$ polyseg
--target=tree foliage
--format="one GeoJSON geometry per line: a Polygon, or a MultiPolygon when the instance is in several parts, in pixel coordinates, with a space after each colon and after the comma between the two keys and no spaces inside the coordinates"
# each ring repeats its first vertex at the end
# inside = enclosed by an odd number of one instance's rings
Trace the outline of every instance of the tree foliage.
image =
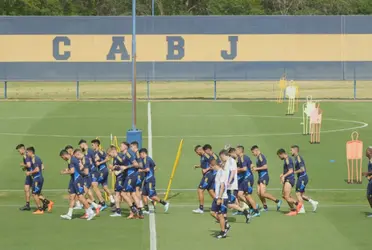
{"type": "MultiPolygon", "coordinates": [[[[372,0],[155,0],[155,14],[158,15],[361,15],[359,14],[368,15],[372,13],[372,0]]],[[[53,16],[68,15],[90,15],[94,16],[119,15],[131,15],[132,0],[0,0],[0,15],[49,15],[53,16]]],[[[137,0],[137,15],[151,15],[151,0],[137,0]]]]}

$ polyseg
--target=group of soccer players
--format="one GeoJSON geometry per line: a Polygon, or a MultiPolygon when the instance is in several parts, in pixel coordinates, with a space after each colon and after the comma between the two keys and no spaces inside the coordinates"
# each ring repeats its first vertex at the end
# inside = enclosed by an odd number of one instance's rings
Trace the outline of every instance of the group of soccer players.
{"type": "MultiPolygon", "coordinates": [[[[249,156],[245,154],[243,146],[239,145],[235,148],[227,145],[216,155],[212,150],[211,145],[207,144],[203,146],[197,145],[194,150],[196,154],[200,157],[200,164],[193,167],[202,169],[202,179],[198,187],[199,208],[192,212],[200,214],[204,213],[204,192],[206,189],[213,200],[211,208],[211,214],[220,224],[221,231],[216,238],[225,238],[230,228],[226,218],[228,208],[233,209],[244,215],[247,223],[249,223],[252,217],[260,216],[261,212],[267,212],[268,208],[266,200],[268,199],[276,203],[276,210],[279,211],[283,200],[278,199],[266,191],[270,180],[267,161],[257,145],[251,146],[251,151],[256,160],[256,164],[253,164],[249,156]],[[257,194],[263,206],[261,209],[252,196],[254,184],[254,172],[258,173],[257,188],[257,194]],[[240,201],[247,206],[240,206],[240,201]]],[[[288,204],[290,208],[289,216],[294,216],[300,213],[305,213],[305,209],[303,205],[303,201],[308,201],[312,206],[314,213],[317,209],[318,203],[305,195],[305,189],[308,182],[308,177],[304,160],[299,154],[299,148],[296,144],[291,147],[291,158],[284,149],[279,149],[277,152],[278,157],[283,161],[283,172],[280,176],[280,181],[283,186],[282,191],[282,197],[288,204]],[[296,200],[291,195],[291,191],[294,186],[296,190],[296,200]]]]}
{"type": "MultiPolygon", "coordinates": [[[[149,155],[146,148],[138,149],[138,142],[129,143],[123,141],[120,145],[120,149],[112,144],[105,152],[101,147],[101,142],[97,139],[91,140],[92,148],[89,148],[86,140],[80,140],[76,149],[72,145],[67,145],[64,149],[60,151],[60,157],[68,163],[67,168],[61,171],[61,174],[70,176],[68,183],[69,201],[69,208],[67,214],[61,216],[62,219],[71,220],[74,209],[85,209],[85,214],[81,218],[90,220],[108,207],[102,194],[99,188],[100,185],[110,200],[110,206],[113,208],[111,217],[121,217],[121,202],[127,203],[130,211],[128,218],[132,219],[136,218],[143,219],[145,214],[149,214],[149,202],[163,204],[166,213],[169,208],[169,203],[162,200],[157,196],[155,186],[156,182],[155,177],[155,172],[156,164],[149,155]],[[109,170],[115,174],[115,188],[113,195],[108,187],[109,170]],[[96,195],[98,202],[94,201],[96,195]]],[[[40,158],[35,155],[35,149],[32,147],[26,148],[23,144],[19,144],[16,148],[23,158],[22,167],[26,172],[25,190],[26,204],[21,210],[30,210],[30,187],[32,187],[32,192],[38,209],[33,213],[42,214],[46,210],[51,211],[54,203],[46,199],[41,193],[44,180],[42,174],[44,167],[40,158]]]]}

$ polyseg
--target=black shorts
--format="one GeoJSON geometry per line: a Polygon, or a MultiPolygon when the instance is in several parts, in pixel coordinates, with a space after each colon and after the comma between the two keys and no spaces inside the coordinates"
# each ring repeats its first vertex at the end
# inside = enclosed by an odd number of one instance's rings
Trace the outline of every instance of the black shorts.
{"type": "Polygon", "coordinates": [[[296,186],[296,192],[304,193],[305,191],[306,186],[308,182],[308,177],[306,176],[304,177],[300,177],[297,179],[296,186]]]}

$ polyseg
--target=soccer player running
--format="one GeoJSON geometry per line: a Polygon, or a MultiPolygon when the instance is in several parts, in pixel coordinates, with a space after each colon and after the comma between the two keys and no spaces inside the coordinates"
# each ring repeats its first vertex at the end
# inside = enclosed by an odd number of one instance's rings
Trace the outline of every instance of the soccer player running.
{"type": "Polygon", "coordinates": [[[30,168],[29,169],[26,173],[27,176],[31,176],[32,180],[32,194],[35,201],[36,206],[37,204],[37,209],[32,213],[34,214],[43,214],[46,209],[50,212],[51,212],[54,204],[54,202],[50,201],[43,196],[41,194],[44,181],[44,179],[42,173],[43,169],[43,165],[42,161],[39,157],[35,155],[35,151],[34,147],[28,147],[26,153],[28,158],[30,158],[30,162],[26,163],[26,168],[30,168]]]}
{"type": "MultiPolygon", "coordinates": [[[[66,145],[64,149],[68,152],[69,155],[73,156],[74,152],[74,149],[72,145],[66,145]]],[[[77,198],[76,196],[75,203],[74,209],[80,210],[78,209],[83,209],[83,206],[77,198]]]]}
{"type": "Polygon", "coordinates": [[[250,157],[244,154],[244,147],[240,145],[236,147],[237,163],[238,171],[238,197],[250,207],[253,213],[253,217],[260,216],[260,213],[256,202],[252,197],[254,181],[254,176],[252,172],[252,167],[253,165],[250,157]]]}
{"type": "MultiPolygon", "coordinates": [[[[83,165],[84,167],[82,175],[84,183],[84,189],[87,201],[96,211],[96,215],[100,214],[101,205],[100,205],[95,202],[93,194],[91,188],[92,182],[91,171],[92,167],[94,167],[93,161],[91,155],[89,155],[88,151],[83,147],[81,147],[81,152],[83,153],[83,157],[80,161],[83,165]]],[[[85,214],[85,215],[81,217],[83,219],[87,219],[89,214],[85,214]]],[[[79,145],[83,144],[85,143],[79,143],[79,145]]]]}
{"type": "Polygon", "coordinates": [[[210,165],[210,160],[213,159],[217,160],[217,156],[211,156],[205,152],[202,146],[201,145],[197,145],[194,149],[195,153],[199,156],[200,156],[200,165],[196,165],[195,164],[194,169],[199,168],[201,168],[202,172],[202,178],[198,187],[197,194],[198,192],[199,204],[199,208],[194,210],[193,209],[193,213],[202,214],[204,213],[204,192],[206,189],[213,200],[215,198],[214,187],[215,172],[211,166],[210,165]]]}
{"type": "Polygon", "coordinates": [[[211,158],[210,163],[211,167],[216,173],[214,183],[215,181],[215,193],[216,195],[213,200],[211,208],[211,212],[212,216],[216,218],[219,222],[221,231],[216,237],[219,239],[222,238],[226,238],[227,234],[230,229],[230,226],[225,218],[227,212],[228,200],[227,189],[228,181],[228,177],[226,173],[222,168],[215,159],[211,158]]]}
{"type": "Polygon", "coordinates": [[[283,172],[280,176],[281,183],[283,184],[282,193],[283,198],[286,200],[291,210],[290,212],[285,215],[291,216],[295,216],[298,213],[302,206],[303,205],[299,202],[295,201],[291,196],[291,190],[294,186],[295,182],[294,170],[294,166],[292,158],[290,158],[284,149],[279,149],[277,152],[278,157],[284,162],[283,167],[283,172]]]}
{"type": "Polygon", "coordinates": [[[89,197],[89,201],[96,210],[96,215],[98,215],[100,211],[101,207],[101,205],[96,203],[94,197],[92,190],[92,173],[96,172],[97,167],[96,169],[94,162],[94,151],[88,147],[87,141],[83,139],[81,139],[78,144],[81,150],[84,155],[82,162],[84,166],[84,184],[85,192],[88,196],[89,197]]]}
{"type": "Polygon", "coordinates": [[[61,171],[61,175],[70,175],[69,188],[68,186],[69,196],[69,206],[68,213],[60,216],[63,219],[70,220],[72,219],[73,209],[76,196],[83,205],[85,209],[86,214],[88,215],[87,220],[92,220],[96,215],[90,207],[88,202],[84,196],[84,181],[82,176],[82,172],[84,169],[84,165],[80,161],[83,159],[84,155],[80,149],[76,149],[72,156],[65,150],[60,151],[60,157],[68,163],[68,168],[61,171]]]}
{"type": "Polygon", "coordinates": [[[257,185],[258,183],[257,189],[258,195],[262,203],[263,207],[261,211],[268,211],[266,200],[267,199],[274,201],[277,205],[277,211],[279,211],[281,206],[282,202],[281,200],[277,199],[272,195],[266,192],[267,185],[269,184],[269,178],[268,167],[266,158],[261,152],[258,146],[256,145],[255,145],[251,147],[251,151],[253,155],[257,158],[255,167],[252,167],[252,170],[258,172],[258,180],[257,185]]]}
{"type": "MultiPolygon", "coordinates": [[[[305,195],[305,189],[308,182],[308,177],[304,160],[299,154],[299,146],[295,145],[294,145],[292,146],[291,147],[291,153],[294,158],[295,164],[294,162],[295,169],[294,174],[297,175],[296,190],[296,195],[298,200],[301,204],[305,203],[302,201],[307,201],[312,205],[313,211],[314,212],[316,211],[318,206],[319,202],[311,199],[310,197],[306,196],[305,195]]],[[[299,212],[300,214],[305,213],[305,209],[303,205],[299,212]]]]}
{"type": "MultiPolygon", "coordinates": [[[[30,203],[30,188],[32,185],[32,177],[27,175],[26,176],[24,186],[25,199],[26,203],[24,207],[18,208],[22,211],[29,211],[31,210],[30,203]]],[[[16,146],[16,149],[22,157],[22,161],[23,160],[20,164],[21,167],[23,171],[31,171],[31,169],[29,168],[27,168],[27,162],[31,163],[30,162],[30,158],[27,157],[26,153],[26,149],[24,144],[20,144],[16,146]]]]}
{"type": "MultiPolygon", "coordinates": [[[[372,208],[372,146],[369,146],[366,151],[366,156],[368,159],[368,172],[364,172],[363,175],[367,177],[368,181],[367,188],[367,199],[371,208],[372,208]]],[[[371,218],[372,218],[372,213],[371,213],[366,217],[371,218]]]]}
{"type": "MultiPolygon", "coordinates": [[[[127,196],[134,201],[131,206],[131,212],[133,212],[129,215],[128,219],[133,219],[136,217],[136,213],[138,213],[138,218],[142,219],[144,218],[143,213],[143,207],[142,200],[138,195],[136,192],[137,188],[138,174],[139,164],[135,158],[135,155],[132,150],[128,150],[127,154],[131,157],[130,160],[130,164],[128,165],[127,172],[124,182],[124,191],[126,196],[127,196]]],[[[124,147],[123,144],[120,146],[124,147]]]]}
{"type": "Polygon", "coordinates": [[[242,212],[246,219],[246,223],[249,223],[251,218],[248,210],[241,208],[238,204],[237,206],[236,198],[238,194],[238,184],[237,169],[237,165],[236,160],[229,156],[229,152],[226,150],[222,150],[219,154],[225,173],[228,177],[227,187],[228,203],[228,208],[237,210],[238,211],[242,212]]]}
{"type": "Polygon", "coordinates": [[[148,152],[146,148],[143,148],[139,150],[140,157],[142,161],[143,168],[139,169],[140,174],[141,173],[145,173],[145,176],[143,189],[142,194],[144,199],[145,209],[145,213],[149,215],[148,199],[149,199],[153,202],[158,202],[164,206],[164,211],[167,212],[169,208],[170,204],[161,199],[157,196],[156,187],[155,171],[156,165],[152,158],[148,156],[148,152]]]}
{"type": "Polygon", "coordinates": [[[108,188],[108,178],[109,172],[106,164],[109,160],[109,158],[104,151],[100,150],[100,140],[96,139],[95,139],[91,141],[93,150],[94,152],[94,163],[97,169],[97,172],[93,173],[92,178],[92,184],[93,188],[95,191],[100,202],[99,203],[101,206],[101,211],[102,211],[108,207],[106,204],[98,187],[99,183],[102,186],[105,192],[109,198],[111,203],[111,205],[115,205],[115,200],[113,196],[108,188]]]}
{"type": "MultiPolygon", "coordinates": [[[[141,165],[142,161],[140,158],[138,145],[139,145],[137,141],[134,141],[130,143],[130,151],[134,154],[136,162],[135,162],[134,166],[139,169],[141,169],[144,167],[141,165]]],[[[138,170],[138,178],[136,184],[136,194],[140,202],[141,207],[143,207],[142,195],[142,191],[143,183],[145,177],[145,173],[143,172],[139,172],[138,170]]]]}
{"type": "Polygon", "coordinates": [[[109,165],[110,171],[111,169],[114,173],[116,177],[115,188],[115,212],[111,215],[109,216],[114,217],[120,217],[122,216],[121,211],[120,204],[123,198],[126,201],[130,208],[132,206],[133,202],[130,196],[125,195],[124,190],[124,184],[126,173],[126,171],[128,168],[127,164],[128,160],[127,158],[134,159],[128,152],[124,153],[120,152],[118,154],[116,147],[114,146],[108,150],[108,156],[109,154],[111,158],[112,156],[113,161],[112,165],[109,165]]]}

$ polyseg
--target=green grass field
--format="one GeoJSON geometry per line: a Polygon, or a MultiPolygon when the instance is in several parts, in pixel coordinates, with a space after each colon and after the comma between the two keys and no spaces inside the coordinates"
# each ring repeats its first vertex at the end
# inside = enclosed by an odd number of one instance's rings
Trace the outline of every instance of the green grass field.
{"type": "MultiPolygon", "coordinates": [[[[172,188],[171,208],[168,214],[163,214],[161,205],[157,207],[156,216],[157,250],[224,249],[308,249],[369,250],[372,219],[366,219],[366,213],[371,212],[365,197],[366,180],[360,185],[347,185],[344,180],[347,176],[345,145],[352,131],[357,130],[366,148],[372,140],[372,128],[366,125],[372,123],[370,103],[358,102],[322,102],[323,116],[323,131],[320,145],[310,145],[308,136],[302,136],[302,116],[298,113],[293,117],[285,117],[286,105],[267,102],[152,102],[153,157],[158,166],[157,181],[158,192],[162,193],[167,184],[180,140],[184,138],[184,147],[172,188]],[[281,147],[288,149],[293,144],[300,145],[302,154],[306,161],[310,180],[307,194],[320,202],[318,213],[311,213],[309,204],[305,204],[309,213],[295,217],[288,217],[275,211],[273,203],[268,203],[270,211],[253,220],[248,226],[241,217],[230,217],[232,228],[227,239],[217,241],[212,235],[220,228],[208,214],[194,215],[191,210],[197,208],[198,202],[195,190],[201,178],[200,172],[192,167],[200,161],[193,151],[195,144],[211,143],[217,153],[224,144],[244,144],[247,150],[256,143],[268,159],[270,174],[270,191],[279,198],[280,192],[279,176],[283,163],[276,157],[276,150],[281,147]]],[[[107,210],[90,222],[78,219],[63,222],[58,216],[67,212],[68,205],[66,200],[68,177],[59,175],[60,169],[67,167],[58,155],[61,148],[68,144],[76,145],[81,138],[92,139],[97,136],[101,138],[104,146],[108,146],[111,133],[123,140],[126,131],[131,125],[131,104],[127,102],[0,102],[0,170],[0,194],[1,248],[9,250],[18,249],[38,250],[81,249],[150,249],[149,219],[129,221],[124,218],[111,218],[107,210]],[[23,191],[24,174],[18,167],[21,159],[14,148],[19,143],[34,146],[46,165],[44,191],[46,196],[55,201],[56,207],[52,213],[39,216],[19,211],[18,207],[24,204],[23,191]]],[[[147,103],[138,102],[137,127],[143,129],[145,147],[147,143],[147,103]]],[[[210,203],[209,198],[205,201],[208,208],[210,203]]],[[[287,206],[283,205],[282,210],[287,211],[287,206]]],[[[82,210],[75,215],[82,215],[82,210]]]]}

